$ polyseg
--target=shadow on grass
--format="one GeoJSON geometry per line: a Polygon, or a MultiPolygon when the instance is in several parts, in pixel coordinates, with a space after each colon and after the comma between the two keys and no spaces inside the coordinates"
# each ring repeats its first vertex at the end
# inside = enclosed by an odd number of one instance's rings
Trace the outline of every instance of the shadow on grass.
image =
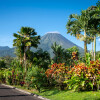
{"type": "Polygon", "coordinates": [[[100,100],[100,98],[96,97],[97,98],[86,98],[83,100],[100,100]]]}
{"type": "Polygon", "coordinates": [[[54,89],[50,90],[47,90],[41,93],[42,94],[46,96],[50,96],[55,95],[62,92],[65,92],[60,90],[54,89]]]}

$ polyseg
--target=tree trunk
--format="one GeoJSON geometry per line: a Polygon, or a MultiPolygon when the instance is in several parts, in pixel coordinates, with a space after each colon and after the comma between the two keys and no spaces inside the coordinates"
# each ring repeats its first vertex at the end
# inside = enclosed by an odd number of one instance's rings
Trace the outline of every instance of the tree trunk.
{"type": "Polygon", "coordinates": [[[25,71],[25,73],[27,68],[26,67],[26,48],[24,48],[24,61],[25,71]]]}
{"type": "Polygon", "coordinates": [[[96,36],[94,36],[94,60],[95,62],[95,58],[96,50],[96,36]]]}
{"type": "Polygon", "coordinates": [[[21,48],[20,51],[20,63],[22,66],[22,59],[21,48]]]}
{"type": "Polygon", "coordinates": [[[87,41],[84,41],[84,53],[86,57],[87,49],[87,41]]]}
{"type": "Polygon", "coordinates": [[[84,48],[85,60],[86,58],[87,49],[87,45],[86,34],[86,30],[84,30],[84,39],[85,37],[84,44],[84,48]]]}
{"type": "Polygon", "coordinates": [[[20,64],[22,64],[22,60],[20,55],[20,64]]]}
{"type": "Polygon", "coordinates": [[[92,43],[92,61],[93,59],[93,41],[92,43]]]}

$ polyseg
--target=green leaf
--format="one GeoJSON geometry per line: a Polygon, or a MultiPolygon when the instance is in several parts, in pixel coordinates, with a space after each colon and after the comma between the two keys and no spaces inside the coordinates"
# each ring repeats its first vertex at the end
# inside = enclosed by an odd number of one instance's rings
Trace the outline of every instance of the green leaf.
{"type": "Polygon", "coordinates": [[[85,84],[85,81],[83,81],[81,82],[82,88],[85,84]]]}

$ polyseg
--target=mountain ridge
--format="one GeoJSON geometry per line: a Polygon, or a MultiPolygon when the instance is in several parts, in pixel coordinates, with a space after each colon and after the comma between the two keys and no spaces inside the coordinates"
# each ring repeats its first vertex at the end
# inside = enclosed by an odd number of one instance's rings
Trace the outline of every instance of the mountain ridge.
{"type": "MultiPolygon", "coordinates": [[[[38,46],[38,50],[40,48],[44,50],[44,51],[48,51],[50,53],[51,57],[53,56],[53,52],[51,48],[52,44],[55,42],[59,45],[60,45],[64,48],[66,48],[64,49],[70,48],[74,46],[77,46],[78,47],[80,52],[83,54],[84,53],[84,49],[78,46],[66,38],[62,35],[57,33],[58,34],[54,33],[49,33],[45,34],[45,35],[41,37],[40,44],[38,46]]],[[[36,49],[32,49],[32,51],[36,51],[36,49]]]]}
{"type": "MultiPolygon", "coordinates": [[[[64,49],[70,48],[74,46],[77,46],[78,47],[80,52],[83,54],[84,53],[84,49],[78,46],[69,40],[59,33],[49,33],[45,34],[45,35],[41,37],[40,42],[40,44],[38,44],[38,48],[36,49],[32,47],[31,50],[31,51],[35,52],[36,51],[40,48],[44,50],[42,51],[48,51],[50,54],[52,58],[53,56],[53,51],[51,47],[54,42],[55,42],[59,45],[60,45],[64,48],[66,48],[64,49]]],[[[10,48],[7,46],[0,46],[0,57],[7,56],[15,57],[14,50],[16,48],[10,48]]]]}

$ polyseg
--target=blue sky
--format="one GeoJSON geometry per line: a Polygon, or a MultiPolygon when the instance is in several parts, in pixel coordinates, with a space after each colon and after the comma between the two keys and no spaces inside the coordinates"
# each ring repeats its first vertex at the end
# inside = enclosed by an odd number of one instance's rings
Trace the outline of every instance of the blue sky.
{"type": "MultiPolygon", "coordinates": [[[[34,28],[38,34],[38,35],[42,36],[47,32],[53,31],[57,31],[65,37],[79,46],[81,46],[83,49],[84,47],[84,43],[81,41],[76,39],[75,37],[71,36],[68,34],[67,33],[66,25],[69,15],[75,13],[80,14],[80,11],[83,10],[87,9],[89,6],[96,5],[96,4],[98,0],[0,0],[0,46],[7,46],[12,47],[14,36],[13,38],[13,33],[17,33],[17,31],[19,31],[22,26],[26,26],[34,28]]],[[[97,38],[97,51],[100,50],[100,43],[97,38]]],[[[88,45],[88,49],[91,50],[91,45],[88,45]]]]}

